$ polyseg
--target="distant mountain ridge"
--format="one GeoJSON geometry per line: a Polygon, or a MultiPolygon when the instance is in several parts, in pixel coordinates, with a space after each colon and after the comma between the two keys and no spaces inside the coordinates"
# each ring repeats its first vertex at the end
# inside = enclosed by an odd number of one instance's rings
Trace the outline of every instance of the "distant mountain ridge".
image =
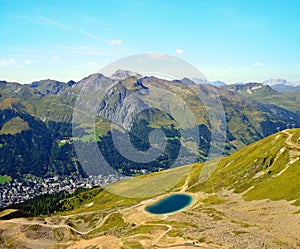
{"type": "Polygon", "coordinates": [[[269,85],[274,89],[280,92],[284,92],[289,93],[287,92],[294,93],[300,93],[300,85],[290,82],[284,79],[269,79],[271,80],[264,81],[263,84],[265,85],[269,85]]]}
{"type": "MultiPolygon", "coordinates": [[[[131,140],[137,149],[146,151],[149,147],[149,133],[155,128],[161,128],[167,136],[168,146],[158,162],[148,165],[148,170],[160,170],[155,164],[167,169],[176,156],[177,146],[181,144],[178,125],[169,113],[159,111],[160,107],[171,102],[160,94],[167,92],[177,96],[189,107],[194,114],[200,141],[197,156],[198,160],[204,160],[209,152],[211,135],[212,134],[210,121],[205,107],[194,91],[198,91],[206,96],[212,89],[220,98],[223,105],[227,128],[226,134],[221,135],[225,141],[224,153],[229,154],[242,147],[276,132],[278,127],[282,129],[293,124],[300,128],[300,115],[297,111],[299,105],[297,101],[291,102],[287,95],[277,92],[269,86],[258,83],[250,83],[242,85],[224,85],[219,82],[219,87],[208,84],[198,84],[193,80],[186,78],[179,80],[170,81],[153,77],[144,77],[133,72],[118,70],[111,78],[99,73],[90,75],[77,82],[71,81],[67,83],[51,80],[44,80],[25,85],[0,81],[0,110],[5,111],[13,111],[32,116],[46,127],[45,135],[50,134],[56,138],[51,142],[55,152],[65,149],[65,154],[59,154],[58,158],[66,157],[69,163],[70,172],[79,167],[72,143],[73,139],[79,143],[85,144],[95,140],[103,150],[107,150],[104,154],[117,169],[129,175],[144,168],[125,159],[111,144],[113,144],[110,124],[113,123],[131,134],[131,140]],[[75,105],[84,105],[93,99],[83,99],[82,103],[78,103],[78,97],[83,87],[97,97],[97,91],[102,91],[104,85],[108,90],[101,103],[90,104],[97,116],[96,135],[94,124],[84,124],[80,126],[78,136],[72,139],[71,129],[75,105]],[[269,99],[274,97],[287,98],[283,104],[275,104],[269,99]],[[146,97],[154,94],[156,98],[152,99],[146,97]],[[150,108],[154,103],[157,109],[150,108]],[[62,145],[61,140],[69,142],[62,145]]],[[[12,120],[13,126],[21,126],[14,129],[21,134],[25,133],[26,124],[19,120],[12,120]]],[[[10,157],[16,156],[15,151],[9,149],[10,157]]],[[[3,131],[3,135],[10,131],[7,127],[9,122],[3,131]]],[[[32,160],[32,156],[26,159],[24,154],[23,160],[32,160]]],[[[42,174],[51,174],[56,171],[50,171],[42,174]]],[[[186,146],[184,140],[181,145],[186,146]]],[[[11,134],[12,137],[20,135],[11,134]]],[[[61,168],[58,172],[64,172],[61,168]]],[[[65,167],[62,163],[60,167],[65,167]]]]}
{"type": "Polygon", "coordinates": [[[44,95],[53,94],[57,94],[62,91],[75,84],[75,82],[73,81],[66,82],[68,83],[47,79],[49,80],[44,80],[36,81],[28,85],[30,88],[35,90],[36,92],[36,93],[44,95]]]}
{"type": "Polygon", "coordinates": [[[258,92],[261,96],[263,94],[267,95],[270,94],[274,94],[278,93],[277,91],[272,88],[268,85],[265,85],[261,83],[246,83],[244,84],[234,84],[223,86],[223,88],[228,90],[231,91],[237,92],[243,94],[258,94],[258,92]]]}
{"type": "Polygon", "coordinates": [[[286,81],[288,80],[282,79],[270,79],[265,81],[262,83],[265,85],[273,86],[274,85],[294,85],[293,83],[286,81]]]}
{"type": "Polygon", "coordinates": [[[298,85],[283,85],[279,84],[277,85],[272,85],[272,88],[280,92],[293,93],[300,93],[300,86],[298,85]]]}
{"type": "Polygon", "coordinates": [[[225,82],[221,81],[217,80],[219,81],[215,81],[211,82],[205,79],[192,78],[192,82],[193,81],[197,84],[210,84],[214,86],[223,86],[228,85],[225,82]]]}

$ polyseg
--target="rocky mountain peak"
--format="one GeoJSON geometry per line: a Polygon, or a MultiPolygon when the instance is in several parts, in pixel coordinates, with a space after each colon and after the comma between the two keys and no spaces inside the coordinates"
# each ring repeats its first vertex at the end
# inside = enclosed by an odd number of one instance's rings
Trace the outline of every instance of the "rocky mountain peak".
{"type": "Polygon", "coordinates": [[[191,80],[188,78],[184,78],[180,81],[185,85],[195,85],[195,82],[191,80]]]}
{"type": "Polygon", "coordinates": [[[227,85],[225,82],[221,81],[218,80],[218,81],[211,82],[212,85],[217,86],[223,86],[227,85]]]}
{"type": "Polygon", "coordinates": [[[288,80],[282,79],[270,79],[265,81],[262,83],[265,85],[273,86],[271,85],[293,85],[292,83],[287,81],[288,80]]]}
{"type": "Polygon", "coordinates": [[[119,69],[113,74],[112,74],[110,78],[114,80],[123,80],[125,79],[133,76],[139,79],[143,77],[143,76],[139,74],[128,70],[123,70],[119,69]]]}

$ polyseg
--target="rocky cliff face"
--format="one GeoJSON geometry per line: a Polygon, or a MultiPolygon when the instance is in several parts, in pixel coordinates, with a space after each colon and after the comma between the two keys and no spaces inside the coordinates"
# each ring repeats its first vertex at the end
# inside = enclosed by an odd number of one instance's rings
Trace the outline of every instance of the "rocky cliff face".
{"type": "Polygon", "coordinates": [[[143,96],[147,94],[147,89],[140,81],[135,78],[133,78],[128,81],[120,82],[110,89],[103,100],[100,107],[97,112],[99,117],[107,119],[123,128],[128,131],[132,123],[135,116],[140,112],[148,108],[148,105],[138,96],[143,96]]]}

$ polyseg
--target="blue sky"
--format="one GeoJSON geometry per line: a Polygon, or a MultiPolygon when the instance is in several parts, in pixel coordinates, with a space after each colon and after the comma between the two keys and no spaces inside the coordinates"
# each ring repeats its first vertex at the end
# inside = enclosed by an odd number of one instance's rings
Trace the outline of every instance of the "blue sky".
{"type": "Polygon", "coordinates": [[[0,79],[27,83],[37,80],[49,78],[65,81],[78,80],[97,71],[107,64],[122,57],[145,52],[158,52],[180,57],[198,67],[210,81],[221,80],[231,83],[238,81],[262,81],[272,78],[283,78],[300,84],[300,1],[254,0],[245,1],[199,0],[172,1],[154,0],[150,1],[118,0],[53,1],[19,0],[0,0],[0,79]]]}

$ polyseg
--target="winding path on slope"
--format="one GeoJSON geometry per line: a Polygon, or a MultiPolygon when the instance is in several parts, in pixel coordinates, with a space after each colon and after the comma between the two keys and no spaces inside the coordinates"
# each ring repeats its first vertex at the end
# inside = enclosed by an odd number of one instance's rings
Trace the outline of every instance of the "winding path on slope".
{"type": "Polygon", "coordinates": [[[296,143],[295,144],[292,140],[293,135],[294,135],[293,133],[289,133],[288,130],[284,130],[281,132],[287,135],[288,135],[288,136],[285,142],[286,144],[294,148],[300,149],[300,145],[296,143]]]}
{"type": "Polygon", "coordinates": [[[163,246],[156,244],[173,228],[172,225],[167,224],[151,223],[147,223],[150,225],[156,225],[168,227],[168,229],[164,232],[154,241],[152,245],[156,248],[170,248],[186,246],[202,248],[206,249],[210,249],[209,248],[204,246],[198,245],[194,243],[188,242],[180,244],[176,244],[167,246],[163,246]]]}
{"type": "MultiPolygon", "coordinates": [[[[104,225],[104,224],[109,217],[113,214],[130,209],[135,208],[144,204],[139,203],[132,206],[127,207],[123,208],[118,208],[114,211],[105,216],[97,226],[87,231],[80,231],[73,227],[69,225],[65,224],[52,224],[46,223],[39,221],[26,221],[23,219],[18,219],[4,220],[0,221],[2,223],[12,223],[22,225],[28,225],[26,226],[37,225],[53,229],[58,228],[67,228],[80,235],[86,235],[99,228],[104,225]]],[[[96,212],[91,211],[87,212],[78,214],[74,214],[65,216],[60,216],[66,218],[74,217],[80,215],[94,214],[96,212]]]]}

